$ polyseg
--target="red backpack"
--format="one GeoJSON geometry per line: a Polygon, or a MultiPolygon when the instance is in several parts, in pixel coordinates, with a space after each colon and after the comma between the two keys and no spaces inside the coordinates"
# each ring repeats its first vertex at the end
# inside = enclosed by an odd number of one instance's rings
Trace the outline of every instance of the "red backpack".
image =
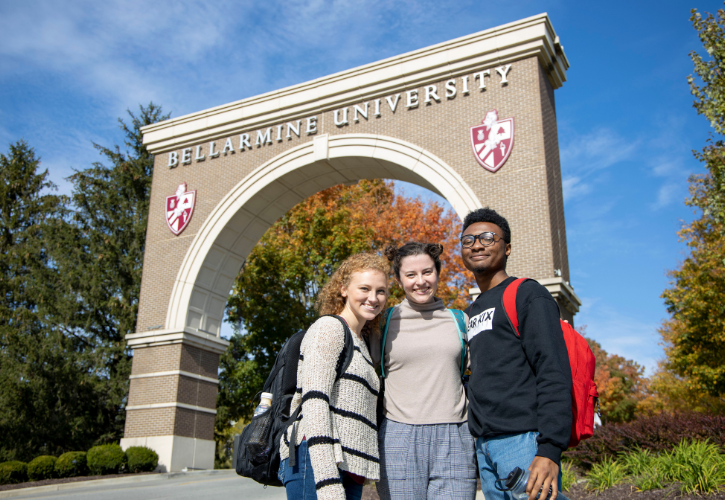
{"type": "MultiPolygon", "coordinates": [[[[574,447],[582,440],[592,436],[595,411],[595,405],[598,413],[598,392],[594,381],[595,365],[596,360],[587,342],[568,322],[560,320],[570,362],[573,383],[572,392],[572,405],[573,421],[569,447],[574,447]]],[[[508,285],[503,295],[503,303],[504,309],[515,332],[519,336],[519,324],[516,307],[516,298],[518,287],[529,278],[519,278],[508,285]]]]}

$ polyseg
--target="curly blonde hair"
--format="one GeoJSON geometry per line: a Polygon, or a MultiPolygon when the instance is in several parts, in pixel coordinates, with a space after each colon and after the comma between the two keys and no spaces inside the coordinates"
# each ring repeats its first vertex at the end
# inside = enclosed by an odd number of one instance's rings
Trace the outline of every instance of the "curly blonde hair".
{"type": "MultiPolygon", "coordinates": [[[[390,267],[386,258],[372,253],[360,253],[351,256],[343,261],[320,292],[316,304],[316,308],[320,316],[327,315],[338,315],[343,311],[346,301],[341,292],[343,287],[347,287],[350,283],[353,274],[370,270],[375,270],[381,272],[387,280],[390,272],[390,267]]],[[[372,320],[365,323],[362,332],[364,338],[368,339],[379,336],[380,330],[380,313],[372,320]]]]}

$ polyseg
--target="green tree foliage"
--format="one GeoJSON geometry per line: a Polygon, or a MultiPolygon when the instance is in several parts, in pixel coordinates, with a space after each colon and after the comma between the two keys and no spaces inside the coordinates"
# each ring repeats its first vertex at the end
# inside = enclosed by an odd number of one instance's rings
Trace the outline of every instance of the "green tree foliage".
{"type": "Polygon", "coordinates": [[[691,91],[695,98],[694,106],[698,113],[706,117],[715,131],[718,139],[711,139],[701,153],[696,153],[696,157],[706,164],[708,171],[707,175],[695,177],[694,182],[699,193],[696,203],[689,203],[702,209],[704,217],[709,218],[718,226],[722,234],[725,223],[725,150],[722,139],[725,127],[725,10],[719,9],[716,16],[709,13],[705,19],[693,8],[691,20],[709,57],[705,59],[694,50],[690,55],[694,65],[695,72],[702,85],[692,76],[688,77],[691,91]]]}
{"type": "Polygon", "coordinates": [[[30,459],[42,453],[55,454],[116,440],[122,436],[131,360],[123,337],[135,329],[153,161],[142,143],[141,127],[166,118],[158,106],[141,107],[138,116],[130,113],[130,125],[119,120],[125,139],[125,150],[94,145],[106,161],[71,175],[74,190],[70,197],[58,197],[47,192],[53,186],[46,181],[47,172],[38,174],[39,160],[25,143],[12,144],[8,156],[0,155],[0,238],[0,286],[3,292],[0,305],[0,459],[30,459]]]}
{"type": "Polygon", "coordinates": [[[50,193],[53,185],[46,180],[48,171],[38,172],[40,160],[26,143],[19,142],[10,146],[8,155],[0,155],[0,289],[0,408],[0,460],[15,458],[28,460],[40,453],[53,453],[77,439],[84,421],[83,413],[92,414],[93,392],[86,382],[88,368],[76,354],[76,342],[45,323],[45,314],[56,296],[57,272],[51,264],[47,243],[54,222],[62,213],[62,198],[50,193]]]}
{"type": "Polygon", "coordinates": [[[715,17],[709,13],[705,19],[693,9],[691,19],[709,57],[705,59],[695,52],[691,53],[696,74],[702,85],[692,76],[688,78],[695,100],[694,107],[710,121],[714,131],[705,148],[695,156],[706,166],[707,174],[690,177],[690,197],[685,204],[701,211],[700,217],[690,224],[686,224],[679,233],[680,237],[688,246],[690,253],[679,268],[669,273],[671,278],[670,287],[662,294],[672,319],[664,323],[660,331],[665,344],[667,358],[664,368],[674,374],[691,399],[693,392],[721,399],[725,393],[725,219],[723,210],[725,197],[725,144],[722,139],[725,123],[725,11],[720,9],[715,17]]]}
{"type": "Polygon", "coordinates": [[[64,292],[53,302],[54,308],[49,317],[49,321],[80,342],[84,353],[91,358],[101,405],[104,409],[104,435],[95,437],[104,442],[116,440],[122,436],[125,419],[124,402],[127,397],[131,358],[124,341],[125,335],[134,331],[137,316],[153,165],[153,159],[142,142],[141,127],[167,119],[160,107],[151,103],[145,107],[140,107],[138,117],[129,111],[130,124],[118,120],[125,139],[125,151],[119,147],[109,148],[93,143],[106,162],[95,162],[90,168],[74,172],[70,179],[74,186],[70,201],[72,208],[63,219],[58,220],[51,238],[52,256],[59,273],[59,286],[64,292]]]}

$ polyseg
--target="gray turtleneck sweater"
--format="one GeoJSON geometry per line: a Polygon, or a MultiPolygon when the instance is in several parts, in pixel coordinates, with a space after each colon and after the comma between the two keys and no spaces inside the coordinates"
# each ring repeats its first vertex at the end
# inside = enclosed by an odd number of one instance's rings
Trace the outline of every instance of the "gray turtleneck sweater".
{"type": "MultiPolygon", "coordinates": [[[[423,304],[411,303],[406,299],[394,309],[389,323],[384,359],[386,376],[385,385],[385,413],[387,418],[398,422],[415,425],[465,422],[467,418],[467,399],[460,379],[461,345],[455,321],[440,299],[436,298],[434,302],[423,304]]],[[[372,342],[371,355],[376,367],[380,365],[380,342],[372,342]]]]}

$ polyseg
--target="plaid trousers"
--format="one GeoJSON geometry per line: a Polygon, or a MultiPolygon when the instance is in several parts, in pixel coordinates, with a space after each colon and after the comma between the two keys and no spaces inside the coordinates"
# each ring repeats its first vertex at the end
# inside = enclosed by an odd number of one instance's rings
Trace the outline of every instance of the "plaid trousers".
{"type": "Polygon", "coordinates": [[[381,466],[381,479],[376,485],[381,500],[420,500],[449,499],[474,500],[476,495],[477,473],[475,458],[475,439],[470,435],[467,422],[450,424],[414,425],[401,423],[386,419],[382,424],[379,431],[379,442],[381,466]]]}

